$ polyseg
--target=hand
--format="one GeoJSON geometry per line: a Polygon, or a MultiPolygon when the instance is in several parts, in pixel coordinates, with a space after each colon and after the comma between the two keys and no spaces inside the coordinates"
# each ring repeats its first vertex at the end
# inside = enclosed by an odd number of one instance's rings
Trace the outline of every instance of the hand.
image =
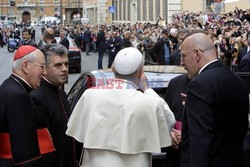
{"type": "Polygon", "coordinates": [[[180,144],[181,142],[181,131],[176,129],[174,129],[171,131],[175,133],[175,138],[176,138],[178,143],[180,144]]]}
{"type": "Polygon", "coordinates": [[[172,147],[175,149],[178,149],[179,148],[178,144],[179,145],[181,141],[181,132],[179,130],[173,129],[171,132],[172,143],[172,147]]]}

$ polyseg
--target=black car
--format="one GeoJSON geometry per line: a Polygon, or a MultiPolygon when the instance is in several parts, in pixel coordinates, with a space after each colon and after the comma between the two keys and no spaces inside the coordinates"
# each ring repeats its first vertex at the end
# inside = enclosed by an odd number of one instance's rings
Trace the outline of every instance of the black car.
{"type": "MultiPolygon", "coordinates": [[[[110,68],[106,70],[97,70],[89,72],[83,73],[74,84],[68,94],[68,99],[70,106],[70,110],[71,108],[72,112],[76,104],[85,90],[91,87],[96,86],[103,86],[107,85],[110,80],[114,79],[114,75],[110,68]]],[[[165,94],[168,86],[169,81],[173,78],[186,72],[183,67],[177,66],[145,66],[144,70],[152,89],[153,88],[162,98],[165,94]]],[[[153,154],[153,167],[161,167],[164,158],[166,153],[161,153],[163,154],[153,154]]]]}

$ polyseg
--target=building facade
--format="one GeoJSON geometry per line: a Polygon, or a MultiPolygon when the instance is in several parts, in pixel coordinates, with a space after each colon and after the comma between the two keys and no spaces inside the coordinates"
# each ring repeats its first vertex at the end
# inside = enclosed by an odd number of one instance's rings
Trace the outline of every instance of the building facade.
{"type": "Polygon", "coordinates": [[[84,17],[88,18],[91,24],[111,24],[112,22],[117,23],[131,23],[133,24],[137,22],[150,22],[155,23],[159,17],[171,22],[172,14],[187,11],[198,12],[203,11],[226,12],[233,11],[237,7],[244,10],[250,8],[250,0],[240,0],[230,3],[223,3],[228,0],[0,0],[0,16],[6,21],[26,22],[30,21],[33,23],[38,22],[43,16],[61,16],[66,24],[71,24],[74,19],[84,17]],[[15,6],[10,6],[11,1],[15,1],[15,6]],[[62,17],[61,14],[61,9],[62,11],[62,17]]]}
{"type": "Polygon", "coordinates": [[[112,22],[112,16],[108,11],[108,7],[112,5],[112,0],[84,0],[83,3],[83,12],[84,16],[86,16],[89,20],[91,24],[111,24],[112,22]]]}
{"type": "Polygon", "coordinates": [[[114,14],[112,14],[112,20],[115,22],[130,22],[133,24],[136,22],[156,22],[159,17],[164,19],[167,20],[169,16],[176,12],[180,12],[181,10],[181,0],[113,0],[112,3],[112,7],[113,5],[116,9],[116,10],[114,14]]]}
{"type": "Polygon", "coordinates": [[[74,17],[79,13],[81,18],[82,14],[82,10],[83,0],[14,0],[15,2],[15,6],[11,6],[11,1],[14,1],[12,0],[1,0],[0,5],[0,15],[3,20],[8,21],[14,21],[18,23],[21,22],[29,22],[36,23],[40,21],[43,17],[48,16],[53,16],[62,17],[63,19],[66,23],[71,23],[74,17]],[[62,16],[61,15],[61,8],[62,10],[62,16]]]}
{"type": "Polygon", "coordinates": [[[136,22],[151,22],[156,23],[158,16],[171,23],[171,18],[173,14],[185,11],[200,12],[200,11],[205,12],[209,11],[220,12],[226,12],[233,11],[237,7],[241,9],[245,10],[250,8],[250,0],[239,0],[236,2],[229,3],[225,3],[224,4],[225,0],[112,0],[112,6],[114,6],[116,10],[112,15],[112,21],[115,22],[130,23],[134,24],[136,22]]]}

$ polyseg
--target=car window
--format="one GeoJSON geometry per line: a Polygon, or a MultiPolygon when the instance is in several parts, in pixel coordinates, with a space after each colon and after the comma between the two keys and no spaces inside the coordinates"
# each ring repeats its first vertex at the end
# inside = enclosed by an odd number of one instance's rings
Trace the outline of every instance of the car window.
{"type": "MultiPolygon", "coordinates": [[[[109,70],[105,71],[92,71],[91,73],[83,74],[75,83],[70,91],[68,95],[68,99],[70,106],[70,108],[73,112],[74,107],[79,99],[86,89],[87,89],[94,86],[100,86],[108,84],[110,81],[114,79],[114,73],[109,70]]],[[[149,72],[145,72],[146,75],[148,79],[150,86],[154,89],[157,94],[163,98],[164,98],[169,82],[171,79],[181,74],[177,73],[165,73],[149,72]]]]}
{"type": "Polygon", "coordinates": [[[72,112],[77,102],[80,98],[83,93],[88,87],[88,78],[90,78],[90,76],[86,74],[81,75],[80,77],[75,83],[72,87],[72,88],[68,94],[68,100],[70,107],[70,109],[72,112]]]}

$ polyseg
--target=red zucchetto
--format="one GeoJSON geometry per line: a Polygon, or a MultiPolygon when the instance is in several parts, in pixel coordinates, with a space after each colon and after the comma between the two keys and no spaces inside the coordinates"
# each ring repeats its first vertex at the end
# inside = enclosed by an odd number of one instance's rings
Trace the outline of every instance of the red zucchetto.
{"type": "Polygon", "coordinates": [[[36,50],[37,48],[34,47],[29,45],[24,45],[20,47],[19,47],[14,56],[14,61],[23,57],[32,52],[36,50]]]}

